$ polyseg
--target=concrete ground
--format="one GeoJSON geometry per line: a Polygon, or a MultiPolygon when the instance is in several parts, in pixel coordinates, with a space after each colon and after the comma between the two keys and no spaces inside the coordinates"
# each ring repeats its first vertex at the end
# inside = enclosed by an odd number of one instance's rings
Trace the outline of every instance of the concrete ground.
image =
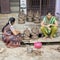
{"type": "MultiPolygon", "coordinates": [[[[27,44],[26,46],[22,46],[17,48],[7,48],[4,43],[3,43],[1,38],[3,37],[0,35],[0,46],[1,48],[5,48],[5,50],[1,53],[0,54],[0,60],[11,60],[9,59],[14,60],[60,60],[60,48],[59,50],[60,46],[60,43],[58,44],[50,45],[52,44],[48,45],[43,45],[42,48],[38,49],[35,49],[33,45],[31,47],[30,45],[28,46],[34,50],[31,52],[27,52],[27,44]]],[[[1,30],[4,24],[8,21],[9,17],[15,17],[16,18],[16,24],[14,25],[16,29],[21,31],[22,33],[23,31],[23,30],[30,26],[30,27],[33,26],[31,27],[35,26],[34,23],[27,23],[27,22],[24,24],[19,24],[17,23],[18,21],[17,22],[18,14],[17,13],[13,14],[15,13],[11,14],[0,14],[0,33],[1,35],[1,30]],[[29,24],[30,24],[30,25],[29,26],[29,24]]],[[[57,37],[53,39],[52,40],[48,38],[47,40],[43,40],[42,38],[38,39],[38,41],[47,42],[60,42],[60,37],[60,36],[58,37],[57,37]]],[[[30,40],[31,43],[37,41],[37,40],[34,41],[30,40]]],[[[60,30],[59,29],[59,31],[60,31],[60,30]]]]}
{"type": "Polygon", "coordinates": [[[38,49],[35,49],[34,46],[28,46],[33,49],[33,52],[27,52],[27,44],[25,47],[11,48],[7,48],[4,44],[4,43],[0,41],[0,47],[5,48],[5,50],[1,53],[0,54],[0,60],[11,60],[9,59],[14,60],[29,60],[27,59],[32,60],[54,60],[52,59],[56,60],[60,60],[60,51],[56,49],[60,46],[60,45],[43,45],[42,48],[38,49]]]}

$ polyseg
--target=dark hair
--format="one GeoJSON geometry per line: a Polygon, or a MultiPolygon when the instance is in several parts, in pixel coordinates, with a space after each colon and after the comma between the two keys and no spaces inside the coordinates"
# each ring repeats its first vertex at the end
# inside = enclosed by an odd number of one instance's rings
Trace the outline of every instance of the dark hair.
{"type": "Polygon", "coordinates": [[[11,17],[8,22],[12,23],[11,24],[11,26],[14,21],[15,23],[15,18],[13,17],[11,17]]]}
{"type": "Polygon", "coordinates": [[[51,13],[52,15],[52,11],[49,9],[46,14],[51,13]]]}
{"type": "Polygon", "coordinates": [[[4,29],[8,24],[9,26],[9,21],[11,24],[11,26],[14,21],[15,23],[15,18],[13,17],[11,17],[8,22],[7,24],[6,22],[6,25],[2,28],[2,32],[4,32],[4,29]]]}

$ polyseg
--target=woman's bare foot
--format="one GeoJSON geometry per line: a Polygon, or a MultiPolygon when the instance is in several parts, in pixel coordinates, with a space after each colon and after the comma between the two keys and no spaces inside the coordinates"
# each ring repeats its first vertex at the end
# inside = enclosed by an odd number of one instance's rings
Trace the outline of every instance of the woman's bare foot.
{"type": "Polygon", "coordinates": [[[7,48],[11,48],[12,46],[12,42],[8,43],[7,46],[6,44],[7,48]]]}
{"type": "Polygon", "coordinates": [[[53,39],[52,35],[51,37],[50,35],[50,39],[53,39]]]}
{"type": "Polygon", "coordinates": [[[43,38],[43,39],[47,39],[49,37],[46,36],[44,37],[43,38]]]}
{"type": "Polygon", "coordinates": [[[7,46],[6,44],[7,48],[8,48],[12,47],[8,44],[7,46]]]}

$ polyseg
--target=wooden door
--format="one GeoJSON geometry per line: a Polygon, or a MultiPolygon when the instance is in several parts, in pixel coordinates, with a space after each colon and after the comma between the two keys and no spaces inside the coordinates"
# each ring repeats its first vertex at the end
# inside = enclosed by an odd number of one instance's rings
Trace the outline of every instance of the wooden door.
{"type": "Polygon", "coordinates": [[[40,11],[40,0],[27,0],[27,11],[32,10],[33,12],[40,11]]]}
{"type": "Polygon", "coordinates": [[[43,15],[41,16],[46,15],[47,12],[50,8],[54,16],[55,12],[55,8],[56,0],[27,0],[27,12],[30,10],[34,11],[32,12],[40,11],[40,14],[43,15]]]}
{"type": "Polygon", "coordinates": [[[52,10],[52,14],[55,15],[55,12],[56,0],[49,0],[49,8],[52,10]]]}
{"type": "Polygon", "coordinates": [[[47,11],[50,10],[51,10],[51,11],[54,16],[55,12],[55,8],[56,0],[41,0],[41,15],[46,15],[47,11]]]}
{"type": "Polygon", "coordinates": [[[9,0],[1,0],[1,13],[9,13],[10,11],[10,5],[9,0]]]}
{"type": "Polygon", "coordinates": [[[48,0],[41,0],[41,15],[45,15],[47,11],[48,5],[48,0]]]}
{"type": "Polygon", "coordinates": [[[0,14],[1,12],[1,0],[0,1],[0,14]]]}

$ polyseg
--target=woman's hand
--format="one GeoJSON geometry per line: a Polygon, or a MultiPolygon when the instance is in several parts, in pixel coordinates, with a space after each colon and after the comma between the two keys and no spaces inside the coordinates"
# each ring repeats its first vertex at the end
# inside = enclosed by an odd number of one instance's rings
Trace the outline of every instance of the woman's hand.
{"type": "Polygon", "coordinates": [[[50,26],[52,25],[50,24],[46,26],[48,27],[47,28],[50,30],[51,30],[50,26]]]}
{"type": "Polygon", "coordinates": [[[51,30],[50,26],[48,29],[51,30]]]}
{"type": "Polygon", "coordinates": [[[20,32],[21,31],[17,31],[16,29],[16,33],[19,34],[20,32]]]}
{"type": "Polygon", "coordinates": [[[54,25],[52,24],[50,24],[46,26],[48,26],[49,27],[54,25]]]}

